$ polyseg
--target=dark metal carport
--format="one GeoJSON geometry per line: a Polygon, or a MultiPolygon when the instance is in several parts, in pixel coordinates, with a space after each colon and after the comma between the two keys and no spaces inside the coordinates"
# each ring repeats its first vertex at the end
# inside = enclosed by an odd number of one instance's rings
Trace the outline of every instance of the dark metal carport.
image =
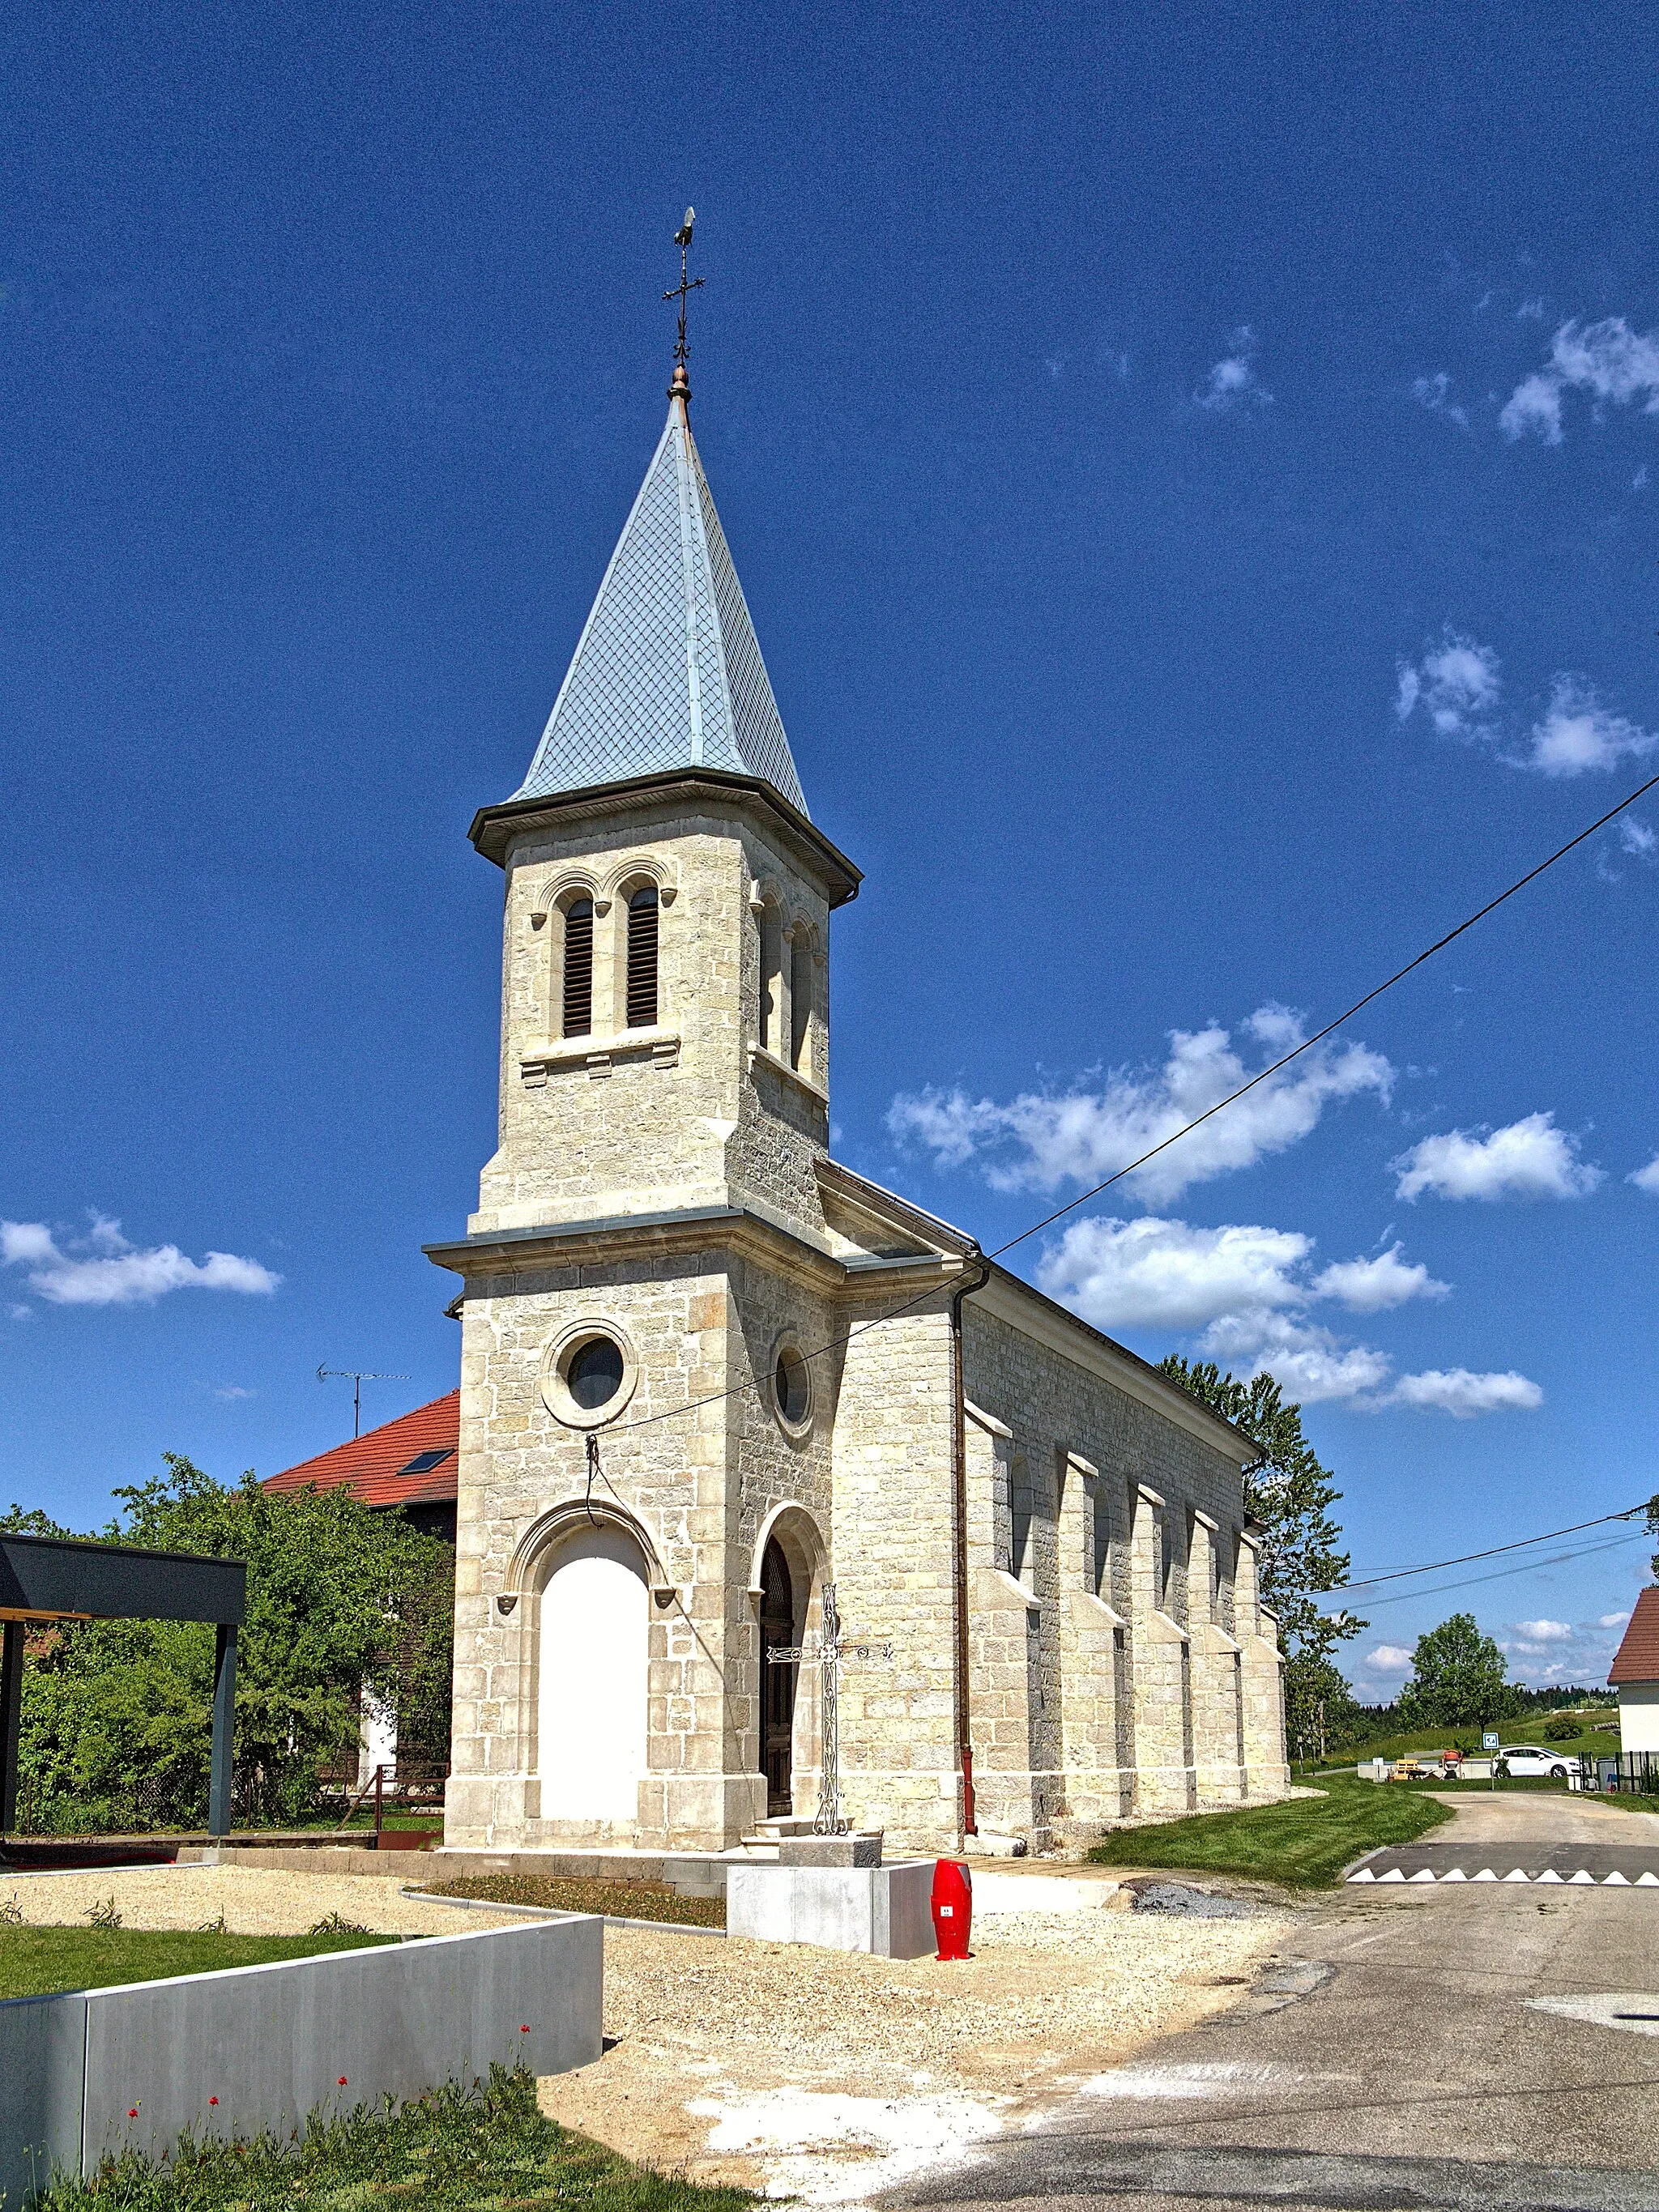
{"type": "Polygon", "coordinates": [[[15,1826],[19,1737],[25,1627],[28,1623],[120,1619],[156,1619],[212,1624],[216,1627],[208,1828],[216,1838],[229,1835],[237,1631],[246,1619],[246,1568],[244,1562],[89,1541],[0,1534],[0,1834],[9,1835],[15,1826]]]}

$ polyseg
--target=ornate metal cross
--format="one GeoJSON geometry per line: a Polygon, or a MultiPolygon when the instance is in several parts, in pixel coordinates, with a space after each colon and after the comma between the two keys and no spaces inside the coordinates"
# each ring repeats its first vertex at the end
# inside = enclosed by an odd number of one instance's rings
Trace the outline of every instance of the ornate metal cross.
{"type": "Polygon", "coordinates": [[[687,261],[695,219],[695,210],[688,206],[683,224],[675,235],[675,243],[679,246],[682,256],[682,274],[679,286],[665,292],[663,296],[665,301],[678,300],[678,337],[674,356],[677,366],[684,370],[689,356],[686,320],[686,301],[690,290],[702,287],[705,280],[702,277],[693,280],[688,279],[687,261]]]}
{"type": "Polygon", "coordinates": [[[817,1658],[821,1668],[821,1773],[818,1807],[813,1832],[823,1835],[847,1834],[849,1826],[842,1813],[839,1779],[838,1685],[840,1666],[847,1659],[892,1661],[892,1644],[843,1641],[834,1583],[825,1582],[822,1590],[822,1626],[817,1640],[797,1646],[773,1648],[767,1654],[768,1664],[799,1664],[817,1658]]]}

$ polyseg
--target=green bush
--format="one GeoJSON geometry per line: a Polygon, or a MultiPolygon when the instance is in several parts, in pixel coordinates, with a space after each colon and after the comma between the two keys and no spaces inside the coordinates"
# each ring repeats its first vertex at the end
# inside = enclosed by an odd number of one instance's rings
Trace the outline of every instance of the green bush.
{"type": "MultiPolygon", "coordinates": [[[[271,1493],[250,1475],[223,1486],[179,1455],[167,1455],[167,1474],[117,1492],[123,1516],[100,1533],[106,1540],[247,1562],[247,1617],[239,1639],[233,1805],[237,1823],[290,1823],[316,1808],[320,1771],[356,1742],[365,1684],[398,1711],[404,1748],[447,1753],[453,1566],[451,1548],[392,1513],[371,1512],[343,1489],[271,1493]]],[[[31,1635],[23,1682],[19,1770],[20,1828],[30,1832],[91,1832],[200,1826],[206,1814],[214,1636],[210,1625],[135,1620],[60,1624],[31,1635]]],[[[15,1506],[0,1525],[35,1534],[69,1534],[15,1506]]]]}

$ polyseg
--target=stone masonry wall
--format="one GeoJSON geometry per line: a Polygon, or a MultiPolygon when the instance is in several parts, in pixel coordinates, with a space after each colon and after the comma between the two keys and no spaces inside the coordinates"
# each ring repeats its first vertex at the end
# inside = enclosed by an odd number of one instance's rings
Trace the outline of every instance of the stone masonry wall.
{"type": "Polygon", "coordinates": [[[967,1395],[983,1418],[971,1424],[969,1461],[971,1726],[980,1825],[1047,1839],[1087,1838],[1131,1810],[1176,1810],[1281,1794],[1286,1781],[1276,1698],[1278,1652],[1256,1620],[1252,1553],[1243,1546],[1245,1592],[1234,1589],[1243,1512],[1238,1468],[1187,1431],[1000,1317],[978,1310],[970,1297],[964,1315],[967,1395]],[[1236,1638],[1228,1626],[1237,1616],[1250,1626],[1236,1638]]]}
{"type": "MultiPolygon", "coordinates": [[[[837,1596],[847,1637],[892,1642],[891,1661],[849,1662],[842,1674],[840,1763],[846,1812],[855,1826],[884,1829],[889,1853],[954,1849],[960,1823],[954,1692],[954,1534],[951,1498],[952,1358],[948,1313],[937,1297],[850,1340],[846,1348],[832,1452],[837,1596]]],[[[890,1292],[863,1310],[851,1302],[842,1309],[843,1330],[894,1302],[890,1292]]]]}

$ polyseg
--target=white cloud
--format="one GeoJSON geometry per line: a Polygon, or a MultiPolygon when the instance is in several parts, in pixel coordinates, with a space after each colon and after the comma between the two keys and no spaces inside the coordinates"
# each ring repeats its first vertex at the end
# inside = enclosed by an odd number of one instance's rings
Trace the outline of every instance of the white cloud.
{"type": "Polygon", "coordinates": [[[1546,367],[1523,379],[1499,416],[1500,427],[1512,441],[1534,434],[1552,446],[1563,442],[1563,393],[1577,389],[1599,403],[1620,405],[1638,403],[1645,414],[1659,413],[1659,332],[1644,334],[1632,331],[1623,317],[1611,317],[1583,327],[1571,320],[1555,332],[1546,367]]]}
{"type": "Polygon", "coordinates": [[[1395,1674],[1409,1670],[1414,1666],[1414,1654],[1411,1649],[1383,1643],[1364,1656],[1360,1663],[1366,1668],[1377,1673],[1395,1674]]]}
{"type": "MultiPolygon", "coordinates": [[[[1168,1059],[1160,1068],[1116,1071],[1099,1091],[1021,1094],[1006,1104],[934,1089],[895,1097],[886,1125],[896,1140],[929,1151],[939,1168],[957,1168],[976,1159],[993,1187],[1007,1190],[1100,1182],[1181,1129],[1242,1085],[1252,1073],[1225,1030],[1214,1024],[1197,1032],[1173,1031],[1168,1059]]],[[[1327,1106],[1368,1092],[1387,1101],[1395,1073],[1388,1060],[1362,1045],[1326,1042],[1139,1170],[1124,1186],[1154,1205],[1175,1198],[1190,1186],[1288,1149],[1312,1133],[1327,1106]]],[[[1243,1024],[1269,1065],[1301,1038],[1300,1018],[1281,1006],[1267,1005],[1243,1024]]]]}
{"type": "Polygon", "coordinates": [[[1540,297],[1523,301],[1516,311],[1516,319],[1522,320],[1542,320],[1545,312],[1544,302],[1540,297]]]}
{"type": "Polygon", "coordinates": [[[1196,1229],[1180,1220],[1146,1218],[1132,1221],[1097,1218],[1073,1224],[1038,1266],[1041,1285],[1099,1327],[1160,1327],[1191,1331],[1241,1307],[1255,1310],[1303,1304],[1309,1293],[1293,1274],[1313,1247],[1310,1237],[1252,1224],[1196,1229]]]}
{"type": "MultiPolygon", "coordinates": [[[[1548,705],[1523,737],[1517,735],[1500,756],[1509,765],[1559,779],[1613,768],[1622,760],[1644,757],[1659,745],[1659,735],[1650,733],[1603,704],[1588,679],[1569,672],[1553,677],[1548,705]]],[[[1498,717],[1502,698],[1501,664],[1495,651],[1448,625],[1418,661],[1398,661],[1395,712],[1402,722],[1421,711],[1438,734],[1498,744],[1500,735],[1498,717]]],[[[1649,858],[1659,841],[1638,822],[1620,827],[1626,851],[1649,858]]]]}
{"type": "Polygon", "coordinates": [[[1204,388],[1194,396],[1197,404],[1210,412],[1236,411],[1242,408],[1272,404],[1273,396],[1261,383],[1253,367],[1257,343],[1253,331],[1247,325],[1234,331],[1226,342],[1230,353],[1211,368],[1204,388]]]}
{"type": "Polygon", "coordinates": [[[1403,721],[1420,707],[1439,734],[1468,737],[1489,735],[1486,719],[1498,702],[1501,690],[1500,664],[1495,652],[1446,626],[1438,642],[1427,648],[1419,663],[1401,662],[1399,665],[1396,712],[1403,721]]]}
{"type": "Polygon", "coordinates": [[[1554,678],[1550,704],[1530,733],[1530,749],[1516,763],[1558,779],[1614,768],[1622,759],[1644,757],[1659,744],[1659,736],[1646,731],[1601,704],[1593,689],[1581,678],[1564,673],[1554,678]]]}
{"type": "Polygon", "coordinates": [[[186,1286],[255,1294],[274,1291],[282,1279],[252,1260],[211,1250],[202,1261],[191,1261],[172,1244],[139,1249],[125,1238],[117,1220],[95,1215],[86,1235],[60,1243],[45,1224],[0,1221],[0,1265],[25,1267],[29,1287],[48,1303],[64,1305],[103,1305],[146,1303],[186,1286]]]}
{"type": "Polygon", "coordinates": [[[1037,1265],[1041,1288],[1104,1329],[1151,1328],[1197,1333],[1200,1353],[1248,1374],[1266,1368],[1301,1403],[1346,1401],[1366,1411],[1393,1405],[1439,1405],[1457,1414],[1485,1409],[1474,1401],[1486,1386],[1492,1408],[1519,1401],[1513,1386],[1534,1389],[1517,1377],[1405,1377],[1395,1382],[1390,1356],[1373,1347],[1346,1342],[1307,1313],[1310,1304],[1332,1297],[1358,1311],[1378,1311],[1413,1298],[1443,1297],[1449,1286],[1431,1279],[1425,1266],[1404,1263],[1398,1243],[1379,1257],[1336,1263],[1315,1277],[1308,1273],[1313,1240],[1299,1233],[1241,1224],[1206,1230],[1176,1219],[1146,1217],[1133,1221],[1095,1218],[1072,1224],[1037,1265]]]}
{"type": "Polygon", "coordinates": [[[1389,1250],[1374,1258],[1334,1263],[1322,1271],[1312,1285],[1316,1296],[1334,1297],[1352,1312],[1371,1313],[1392,1309],[1417,1297],[1439,1298],[1447,1296],[1450,1285],[1431,1279],[1425,1263],[1406,1264],[1400,1257],[1402,1247],[1397,1241],[1389,1250]]]}
{"type": "Polygon", "coordinates": [[[1659,1196],[1659,1153],[1644,1166],[1632,1172],[1626,1180],[1649,1194],[1659,1196]]]}
{"type": "Polygon", "coordinates": [[[1589,1194],[1604,1180],[1604,1171],[1577,1158],[1579,1139],[1554,1127],[1553,1113],[1535,1113],[1504,1127],[1482,1133],[1456,1130],[1425,1139],[1389,1164],[1398,1176],[1397,1195],[1413,1200],[1424,1193],[1448,1199],[1494,1200],[1509,1197],[1571,1199],[1589,1194]]]}
{"type": "Polygon", "coordinates": [[[1593,1620],[1571,1624],[1547,1618],[1513,1623],[1509,1635],[1498,1638],[1502,1648],[1510,1655],[1518,1676],[1540,1686],[1571,1683],[1597,1683],[1603,1679],[1618,1637],[1614,1633],[1630,1620],[1628,1612],[1602,1615],[1593,1620]]]}
{"type": "Polygon", "coordinates": [[[1447,372],[1440,371],[1431,377],[1421,376],[1413,380],[1412,389],[1414,398],[1429,411],[1443,414],[1466,428],[1468,420],[1466,410],[1461,405],[1452,403],[1449,397],[1451,380],[1447,372]]]}
{"type": "Polygon", "coordinates": [[[1401,1376],[1388,1394],[1386,1402],[1415,1409],[1441,1411],[1459,1420],[1504,1410],[1534,1410],[1543,1402],[1543,1392],[1536,1383],[1516,1371],[1475,1373],[1462,1367],[1448,1370],[1431,1370],[1401,1376]]]}
{"type": "Polygon", "coordinates": [[[1637,817],[1626,815],[1619,822],[1619,834],[1621,848],[1627,855],[1651,862],[1659,857],[1659,835],[1637,817]]]}
{"type": "Polygon", "coordinates": [[[216,1398],[226,1401],[238,1401],[252,1400],[258,1394],[254,1389],[239,1385],[214,1386],[213,1394],[216,1398]]]}
{"type": "Polygon", "coordinates": [[[1246,1311],[1220,1316],[1199,1340],[1200,1351],[1226,1366],[1248,1374],[1264,1369],[1273,1374],[1290,1396],[1300,1402],[1351,1401],[1365,1409],[1392,1370],[1389,1355],[1369,1346],[1344,1345],[1328,1328],[1290,1315],[1246,1311]]]}

